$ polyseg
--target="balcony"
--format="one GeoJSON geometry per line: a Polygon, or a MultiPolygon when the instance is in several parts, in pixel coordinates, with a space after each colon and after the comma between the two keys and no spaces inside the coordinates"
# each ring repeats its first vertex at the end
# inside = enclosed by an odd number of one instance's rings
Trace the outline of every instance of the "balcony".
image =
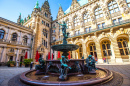
{"type": "Polygon", "coordinates": [[[31,47],[31,44],[27,43],[23,43],[18,41],[14,41],[2,39],[0,39],[0,43],[3,44],[3,43],[7,44],[18,45],[31,47]]]}
{"type": "MultiPolygon", "coordinates": [[[[72,38],[78,36],[84,35],[90,33],[91,33],[102,30],[115,27],[118,26],[126,24],[129,24],[130,23],[130,19],[126,20],[124,20],[117,22],[114,23],[109,25],[104,25],[106,26],[96,29],[91,29],[90,31],[86,32],[82,32],[79,34],[69,35],[69,38],[72,38]]],[[[58,40],[52,42],[52,43],[58,41],[62,41],[63,39],[61,37],[60,39],[56,39],[58,40]]]]}

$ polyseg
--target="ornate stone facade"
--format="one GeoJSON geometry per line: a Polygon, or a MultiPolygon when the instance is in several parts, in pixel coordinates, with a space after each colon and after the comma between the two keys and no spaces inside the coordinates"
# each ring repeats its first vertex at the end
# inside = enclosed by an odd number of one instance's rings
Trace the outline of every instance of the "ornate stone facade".
{"type": "Polygon", "coordinates": [[[31,38],[32,40],[32,35],[33,31],[28,28],[25,27],[17,24],[15,23],[0,17],[0,63],[7,63],[5,62],[12,60],[10,61],[15,61],[19,60],[21,63],[24,59],[25,54],[27,51],[28,55],[28,58],[31,58],[31,50],[32,42],[31,38]]]}
{"type": "Polygon", "coordinates": [[[70,34],[68,40],[67,38],[68,43],[72,44],[76,44],[80,46],[78,50],[70,52],[72,59],[81,59],[83,55],[86,59],[90,54],[95,56],[98,60],[98,62],[103,62],[103,58],[107,58],[109,62],[121,62],[130,61],[130,8],[129,6],[130,4],[127,0],[88,0],[88,2],[84,0],[72,0],[72,3],[70,7],[64,12],[61,6],[60,5],[59,10],[57,15],[57,19],[53,21],[51,17],[50,7],[48,1],[49,0],[45,0],[44,4],[40,7],[39,8],[39,3],[37,2],[35,7],[34,8],[31,15],[28,15],[28,17],[24,19],[21,19],[21,13],[18,19],[18,24],[12,22],[2,18],[0,18],[0,30],[3,35],[4,32],[4,36],[1,36],[0,41],[0,61],[2,62],[6,62],[11,59],[10,58],[14,60],[15,61],[19,59],[20,61],[22,56],[24,57],[25,56],[25,52],[32,53],[27,57],[31,57],[35,60],[36,51],[38,50],[40,54],[40,56],[44,58],[45,60],[48,53],[49,52],[51,52],[51,57],[53,52],[54,56],[54,59],[57,59],[57,52],[52,50],[51,49],[51,45],[57,44],[61,44],[62,42],[62,37],[63,37],[61,28],[56,22],[62,23],[62,21],[65,21],[68,27],[67,32],[71,33],[70,34]],[[16,39],[10,37],[13,37],[11,35],[17,36],[17,39],[17,41],[13,42],[10,40],[16,40],[16,39]],[[27,43],[23,43],[23,40],[26,41],[25,38],[29,38],[28,39],[27,43]],[[13,33],[17,33],[18,34],[13,34],[13,33]]]}
{"type": "MultiPolygon", "coordinates": [[[[60,22],[68,20],[71,26],[72,24],[71,28],[69,28],[69,26],[67,31],[70,33],[70,37],[68,39],[68,43],[72,44],[76,44],[80,46],[80,47],[78,50],[70,52],[72,57],[72,59],[81,59],[83,55],[86,59],[89,54],[93,55],[99,60],[97,61],[103,63],[103,58],[108,58],[108,61],[111,62],[126,62],[130,61],[130,38],[129,34],[130,30],[130,14],[129,12],[130,8],[128,5],[129,2],[127,2],[124,0],[89,0],[89,2],[83,5],[82,6],[80,0],[78,3],[77,0],[72,0],[72,2],[70,12],[68,7],[67,12],[61,17],[57,16],[57,20],[56,20],[52,23],[56,25],[54,26],[57,26],[56,30],[59,31],[61,31],[55,22],[60,22]],[[84,16],[80,16],[85,14],[87,11],[88,13],[86,14],[89,14],[88,19],[90,18],[91,20],[86,22],[84,16]],[[76,16],[80,24],[78,24],[75,26],[73,25],[75,22],[74,20],[75,16],[76,16]],[[73,8],[74,4],[78,6],[77,3],[81,5],[75,9],[73,8]]],[[[58,40],[53,41],[52,44],[60,44],[62,43],[61,32],[57,32],[55,38],[58,40]]],[[[57,59],[57,53],[55,50],[55,59],[57,59]]]]}

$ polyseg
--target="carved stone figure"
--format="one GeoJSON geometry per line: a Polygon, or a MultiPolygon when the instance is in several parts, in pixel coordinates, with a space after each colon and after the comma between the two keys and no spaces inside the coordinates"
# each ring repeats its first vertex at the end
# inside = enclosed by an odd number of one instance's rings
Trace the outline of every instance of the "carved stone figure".
{"type": "Polygon", "coordinates": [[[95,65],[96,62],[94,58],[92,58],[92,54],[91,56],[90,54],[86,60],[86,66],[88,69],[89,74],[92,70],[93,72],[93,69],[97,70],[96,66],[95,65]]]}

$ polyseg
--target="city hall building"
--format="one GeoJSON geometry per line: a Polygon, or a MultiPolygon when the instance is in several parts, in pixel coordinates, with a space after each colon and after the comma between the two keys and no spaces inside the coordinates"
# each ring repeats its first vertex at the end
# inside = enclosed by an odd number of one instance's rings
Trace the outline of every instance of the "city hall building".
{"type": "Polygon", "coordinates": [[[41,58],[47,59],[48,54],[49,52],[54,55],[54,59],[56,60],[57,58],[58,52],[51,49],[52,44],[53,45],[62,44],[63,38],[62,29],[63,28],[56,23],[57,22],[61,23],[64,21],[66,22],[67,26],[68,27],[67,32],[69,32],[68,44],[74,44],[79,45],[79,49],[69,52],[71,56],[72,59],[81,59],[82,57],[87,58],[88,55],[92,55],[96,58],[97,58],[99,63],[103,63],[103,58],[107,58],[109,62],[113,63],[124,62],[129,62],[130,60],[130,5],[130,1],[128,0],[87,0],[89,1],[82,0],[76,1],[78,0],[72,0],[71,6],[65,11],[64,12],[61,5],[59,9],[56,20],[52,20],[49,3],[48,0],[45,0],[44,4],[40,7],[39,8],[39,4],[37,1],[36,5],[33,10],[31,15],[24,19],[21,19],[21,14],[18,19],[17,24],[8,20],[1,18],[0,19],[0,62],[6,62],[10,60],[11,60],[15,61],[24,59],[24,56],[27,51],[28,53],[28,58],[33,58],[34,62],[37,49],[39,53],[41,58]]]}

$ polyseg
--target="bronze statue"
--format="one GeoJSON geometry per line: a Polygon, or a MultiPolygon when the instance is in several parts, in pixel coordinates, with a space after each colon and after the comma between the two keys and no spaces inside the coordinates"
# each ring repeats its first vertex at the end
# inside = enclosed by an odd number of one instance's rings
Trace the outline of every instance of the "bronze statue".
{"type": "Polygon", "coordinates": [[[59,79],[62,80],[66,80],[67,78],[67,74],[69,69],[70,69],[72,68],[67,66],[69,65],[66,64],[69,60],[66,59],[65,56],[62,56],[62,59],[60,60],[61,64],[60,74],[59,79]]]}
{"type": "Polygon", "coordinates": [[[88,68],[88,72],[92,71],[92,69],[98,70],[97,69],[95,65],[96,62],[94,58],[92,58],[92,54],[91,56],[90,54],[86,60],[86,67],[88,68]]]}
{"type": "Polygon", "coordinates": [[[44,70],[45,66],[45,62],[46,61],[42,60],[41,56],[38,61],[39,61],[39,65],[36,65],[35,68],[37,70],[44,70]]]}
{"type": "Polygon", "coordinates": [[[62,32],[64,37],[63,40],[63,44],[67,44],[66,38],[67,40],[69,33],[66,33],[67,26],[64,20],[63,23],[64,24],[61,24],[57,22],[58,24],[62,26],[62,32]]]}

